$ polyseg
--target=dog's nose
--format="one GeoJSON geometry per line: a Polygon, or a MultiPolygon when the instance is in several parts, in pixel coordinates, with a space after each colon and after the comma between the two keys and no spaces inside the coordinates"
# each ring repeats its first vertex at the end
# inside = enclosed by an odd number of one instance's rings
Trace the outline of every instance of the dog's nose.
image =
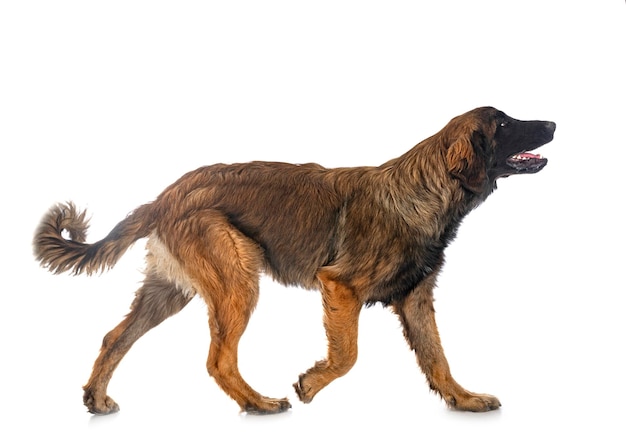
{"type": "Polygon", "coordinates": [[[551,121],[546,121],[545,124],[546,128],[552,132],[554,132],[556,129],[556,123],[551,121]]]}

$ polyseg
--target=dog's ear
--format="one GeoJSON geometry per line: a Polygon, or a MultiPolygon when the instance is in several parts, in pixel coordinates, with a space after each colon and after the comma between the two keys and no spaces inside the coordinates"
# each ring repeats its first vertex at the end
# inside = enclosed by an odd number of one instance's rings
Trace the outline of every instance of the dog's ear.
{"type": "Polygon", "coordinates": [[[460,137],[450,145],[446,153],[446,160],[449,173],[460,180],[461,184],[468,190],[478,194],[483,192],[488,182],[484,150],[484,148],[481,143],[483,138],[480,133],[475,132],[470,136],[464,136],[460,137]]]}

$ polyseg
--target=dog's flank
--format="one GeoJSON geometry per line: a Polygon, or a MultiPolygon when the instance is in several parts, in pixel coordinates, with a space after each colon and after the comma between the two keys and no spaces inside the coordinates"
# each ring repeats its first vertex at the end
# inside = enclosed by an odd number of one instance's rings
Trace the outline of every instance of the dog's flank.
{"type": "Polygon", "coordinates": [[[453,119],[437,134],[425,140],[401,156],[376,167],[327,169],[317,164],[298,165],[270,162],[207,166],[188,173],[164,190],[153,202],[140,206],[120,223],[103,239],[92,244],[86,243],[87,220],[71,203],[57,205],[46,214],[34,236],[35,257],[52,272],[94,273],[112,267],[134,241],[148,237],[145,282],[136,295],[128,316],[106,336],[84,394],[84,403],[93,414],[118,411],[118,405],[105,393],[116,365],[140,336],[183,308],[194,294],[200,295],[208,305],[211,341],[206,368],[222,389],[237,402],[243,411],[264,414],[284,411],[290,407],[289,400],[266,398],[247,385],[237,367],[237,346],[258,299],[259,275],[264,272],[283,284],[321,290],[329,354],[301,376],[294,386],[301,401],[308,402],[331,381],[349,371],[357,359],[358,314],[364,305],[381,302],[397,314],[403,326],[405,336],[431,386],[453,408],[483,412],[501,406],[496,397],[467,392],[452,377],[441,346],[434,317],[432,292],[444,259],[444,249],[453,239],[462,219],[494,190],[497,178],[540,171],[548,160],[527,152],[551,141],[556,125],[548,121],[518,121],[493,108],[479,108],[453,119]]]}

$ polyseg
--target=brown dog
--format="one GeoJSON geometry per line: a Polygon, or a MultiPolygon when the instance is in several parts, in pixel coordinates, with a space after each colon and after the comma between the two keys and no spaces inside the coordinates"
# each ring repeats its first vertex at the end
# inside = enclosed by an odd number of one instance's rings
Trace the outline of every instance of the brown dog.
{"type": "Polygon", "coordinates": [[[197,292],[208,304],[211,339],[207,368],[221,388],[239,404],[243,412],[276,414],[291,407],[287,399],[270,399],[259,394],[242,379],[237,366],[238,345],[258,298],[260,272],[265,272],[283,284],[322,290],[329,355],[300,376],[294,387],[301,401],[308,402],[331,381],[347,373],[357,360],[357,323],[362,306],[378,302],[388,306],[399,316],[408,342],[431,387],[454,409],[484,411],[499,408],[500,402],[493,396],[468,392],[453,379],[439,339],[433,308],[433,288],[444,259],[444,249],[452,240],[463,217],[491,194],[499,177],[540,171],[548,160],[528,152],[552,140],[556,126],[553,122],[516,120],[489,106],[456,117],[439,132],[401,156],[377,167],[327,169],[315,164],[298,165],[263,162],[203,167],[188,173],[166,189],[154,202],[139,207],[102,239],[92,244],[85,243],[86,220],[71,204],[54,206],[43,219],[34,237],[35,257],[51,271],[90,274],[113,266],[128,247],[138,239],[148,237],[146,277],[126,318],[105,337],[90,379],[84,388],[84,403],[92,413],[105,414],[117,411],[119,407],[107,394],[107,386],[117,365],[139,336],[181,310],[197,292]],[[61,236],[65,229],[72,239],[61,236]]]}

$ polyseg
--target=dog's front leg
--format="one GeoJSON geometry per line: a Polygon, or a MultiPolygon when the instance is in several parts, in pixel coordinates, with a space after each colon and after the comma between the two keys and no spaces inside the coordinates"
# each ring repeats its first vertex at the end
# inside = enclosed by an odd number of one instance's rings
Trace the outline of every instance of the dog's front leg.
{"type": "Polygon", "coordinates": [[[358,349],[357,345],[358,319],[363,305],[350,287],[333,279],[331,275],[322,271],[317,275],[321,284],[324,312],[324,321],[328,342],[328,354],[327,359],[319,361],[305,373],[300,375],[299,380],[293,385],[299,398],[305,403],[309,403],[317,393],[335,379],[346,374],[356,362],[358,349]]]}
{"type": "Polygon", "coordinates": [[[436,276],[436,271],[426,279],[405,298],[394,303],[393,308],[400,318],[403,326],[405,336],[411,348],[415,351],[418,363],[426,376],[431,388],[439,394],[451,408],[479,412],[493,410],[500,407],[500,402],[496,397],[484,394],[475,394],[464,389],[452,377],[447,360],[444,354],[435,320],[435,313],[433,305],[433,292],[436,276]]]}

